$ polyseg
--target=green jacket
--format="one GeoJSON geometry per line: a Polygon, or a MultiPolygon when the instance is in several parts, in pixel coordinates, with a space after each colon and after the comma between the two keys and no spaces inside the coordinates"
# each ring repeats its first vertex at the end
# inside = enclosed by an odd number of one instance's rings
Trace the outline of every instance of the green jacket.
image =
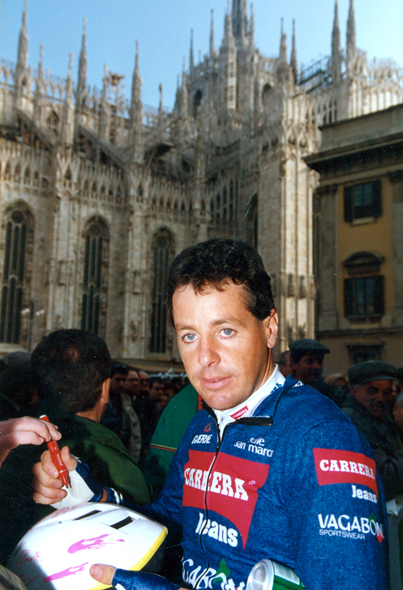
{"type": "MultiPolygon", "coordinates": [[[[150,504],[150,496],[147,484],[138,466],[117,435],[102,425],[88,419],[72,415],[64,415],[57,418],[49,415],[49,419],[58,426],[63,438],[59,442],[60,449],[67,444],[72,454],[88,464],[94,477],[105,485],[124,493],[125,497],[137,504],[150,504]]],[[[47,449],[45,445],[38,446],[26,445],[13,450],[2,465],[0,473],[0,561],[5,565],[15,545],[30,527],[55,509],[49,506],[38,505],[33,501],[32,478],[32,466],[39,461],[42,452],[47,449]]]]}
{"type": "Polygon", "coordinates": [[[166,478],[171,462],[187,428],[191,420],[195,415],[199,409],[199,401],[197,392],[192,385],[188,385],[177,394],[168,404],[160,418],[152,438],[149,451],[147,455],[143,472],[147,481],[153,489],[153,499],[157,498],[164,487],[166,478]]]}

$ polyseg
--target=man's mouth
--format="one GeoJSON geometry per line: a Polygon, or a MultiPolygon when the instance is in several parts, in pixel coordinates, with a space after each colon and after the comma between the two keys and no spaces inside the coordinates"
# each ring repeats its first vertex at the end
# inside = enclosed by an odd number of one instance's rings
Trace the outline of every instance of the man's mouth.
{"type": "Polygon", "coordinates": [[[229,376],[218,376],[216,377],[207,377],[201,378],[201,381],[204,387],[208,389],[218,389],[222,387],[228,383],[231,377],[229,376]]]}

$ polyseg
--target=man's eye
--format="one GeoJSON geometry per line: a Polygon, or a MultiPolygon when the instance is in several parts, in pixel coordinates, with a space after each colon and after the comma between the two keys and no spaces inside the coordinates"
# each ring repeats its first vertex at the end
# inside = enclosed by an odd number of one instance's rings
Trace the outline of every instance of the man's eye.
{"type": "Polygon", "coordinates": [[[195,340],[196,336],[195,334],[186,334],[183,338],[184,341],[187,342],[193,342],[195,340]]]}
{"type": "Polygon", "coordinates": [[[232,335],[233,335],[234,332],[235,331],[229,328],[224,328],[221,332],[223,336],[228,337],[232,335]]]}

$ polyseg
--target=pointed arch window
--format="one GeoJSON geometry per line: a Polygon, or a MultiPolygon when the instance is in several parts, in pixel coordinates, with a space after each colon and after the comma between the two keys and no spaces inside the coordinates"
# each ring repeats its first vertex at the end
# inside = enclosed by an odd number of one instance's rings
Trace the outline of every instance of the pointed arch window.
{"type": "Polygon", "coordinates": [[[21,315],[22,308],[24,276],[26,252],[27,228],[28,224],[26,214],[20,209],[14,209],[9,215],[6,221],[1,295],[0,330],[0,341],[3,342],[19,344],[20,339],[21,315]]]}
{"type": "Polygon", "coordinates": [[[173,242],[171,234],[166,229],[155,236],[152,245],[153,282],[152,293],[151,326],[150,353],[165,353],[167,341],[167,321],[166,306],[167,284],[168,269],[174,253],[173,242]]]}
{"type": "Polygon", "coordinates": [[[88,225],[84,234],[84,253],[83,286],[81,312],[81,328],[95,334],[103,332],[100,328],[101,320],[101,315],[103,311],[102,302],[102,292],[106,277],[105,269],[107,258],[108,238],[107,231],[103,223],[99,219],[94,219],[88,225]]]}

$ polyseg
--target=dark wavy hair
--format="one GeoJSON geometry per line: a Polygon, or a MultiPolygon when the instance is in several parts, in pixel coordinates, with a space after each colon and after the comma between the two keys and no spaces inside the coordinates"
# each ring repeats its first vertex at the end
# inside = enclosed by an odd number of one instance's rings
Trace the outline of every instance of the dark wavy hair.
{"type": "Polygon", "coordinates": [[[31,365],[37,384],[41,410],[51,414],[58,413],[66,413],[73,414],[90,410],[95,406],[101,395],[102,386],[106,379],[110,377],[112,363],[110,354],[107,346],[103,339],[96,335],[82,330],[74,329],[63,329],[51,333],[40,342],[32,353],[31,358],[31,365]]]}
{"type": "Polygon", "coordinates": [[[172,306],[173,295],[176,289],[190,285],[198,292],[202,291],[206,286],[211,286],[219,290],[225,289],[225,284],[231,281],[235,284],[244,286],[246,306],[257,319],[262,320],[269,316],[275,308],[271,287],[270,278],[265,269],[261,258],[255,249],[246,243],[230,239],[223,239],[215,238],[197,244],[182,251],[174,260],[169,269],[167,285],[167,309],[169,320],[174,325],[172,306]]]}

